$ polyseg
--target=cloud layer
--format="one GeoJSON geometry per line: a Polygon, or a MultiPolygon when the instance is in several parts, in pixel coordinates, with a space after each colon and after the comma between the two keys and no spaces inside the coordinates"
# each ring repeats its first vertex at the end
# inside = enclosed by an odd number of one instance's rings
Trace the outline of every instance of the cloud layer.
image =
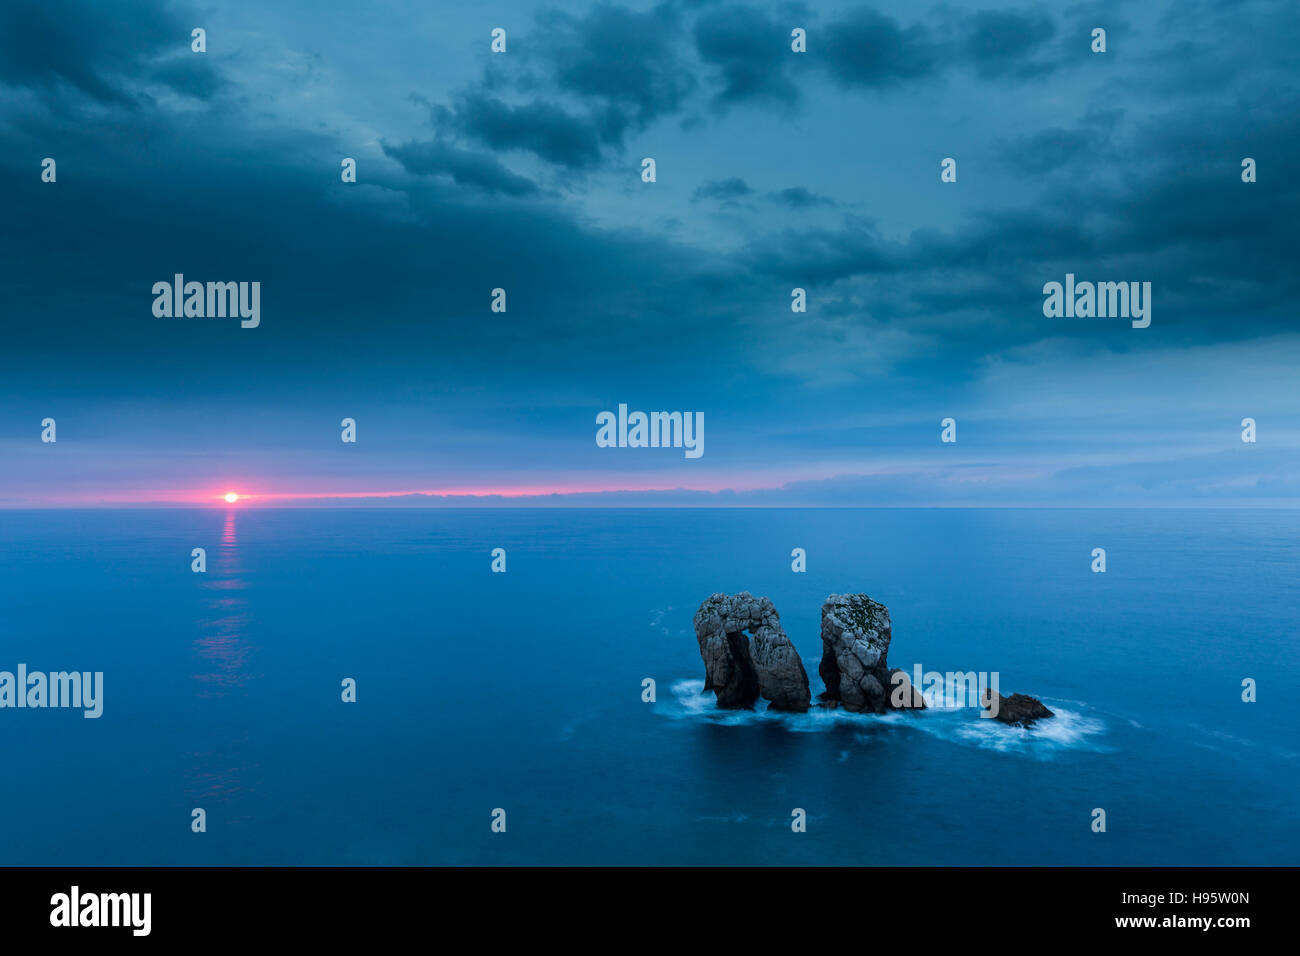
{"type": "Polygon", "coordinates": [[[194,490],[235,479],[279,493],[526,488],[786,488],[771,500],[1003,503],[1298,502],[1296,394],[1277,358],[1296,354],[1298,180],[1287,172],[1300,140],[1300,19],[1286,2],[1197,0],[1138,11],[1121,4],[917,9],[913,6],[680,3],[463,11],[437,18],[414,2],[372,13],[324,4],[310,23],[248,2],[213,11],[172,4],[7,4],[0,14],[0,176],[8,183],[0,399],[0,496],[13,503],[194,490]],[[702,464],[595,448],[594,414],[618,405],[705,411],[711,442],[702,464]],[[179,272],[198,280],[261,280],[263,327],[153,318],[150,286],[179,272]],[[1041,287],[1071,272],[1083,279],[1151,281],[1153,325],[1044,318],[1041,287]],[[347,415],[363,423],[361,454],[340,458],[336,423],[347,415]],[[1241,457],[1241,418],[1260,420],[1260,455],[1241,457]],[[60,420],[59,459],[33,438],[47,415],[60,420]],[[960,420],[958,445],[939,446],[938,421],[960,420]],[[208,30],[208,53],[190,52],[192,27],[208,30]],[[508,52],[491,54],[489,32],[507,28],[508,52]],[[790,312],[792,287],[807,290],[808,312],[790,312]],[[40,182],[42,158],[57,159],[58,182],[40,182]],[[492,289],[508,290],[508,312],[489,311],[492,289]],[[358,183],[340,181],[342,158],[357,160],[358,183]],[[1107,53],[1089,49],[1096,26],[1107,28],[1107,53]],[[1256,160],[1258,182],[1241,182],[1242,158],[1256,160]],[[657,159],[657,183],[640,180],[645,156],[657,159]],[[957,182],[940,182],[943,158],[956,159],[957,182]],[[793,28],[807,31],[807,53],[790,50],[793,28]]]}

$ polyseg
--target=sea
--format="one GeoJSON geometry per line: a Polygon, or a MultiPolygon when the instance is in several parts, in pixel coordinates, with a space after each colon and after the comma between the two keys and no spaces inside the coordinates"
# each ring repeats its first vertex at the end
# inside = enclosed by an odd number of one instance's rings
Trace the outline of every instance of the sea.
{"type": "Polygon", "coordinates": [[[928,865],[1297,865],[1300,853],[1300,512],[1283,510],[815,509],[269,509],[242,504],[227,508],[0,511],[0,670],[103,672],[102,716],[89,720],[80,709],[0,708],[0,865],[530,865],[899,866],[928,865]],[[709,594],[745,591],[771,598],[819,693],[820,607],[829,593],[862,592],[890,608],[892,668],[997,673],[1001,692],[1038,696],[1057,715],[1025,730],[953,705],[874,717],[815,707],[806,714],[719,710],[708,692],[691,617],[709,594]],[[794,548],[805,550],[806,572],[792,571],[794,548]],[[206,571],[194,572],[194,548],[206,551],[206,571]]]}

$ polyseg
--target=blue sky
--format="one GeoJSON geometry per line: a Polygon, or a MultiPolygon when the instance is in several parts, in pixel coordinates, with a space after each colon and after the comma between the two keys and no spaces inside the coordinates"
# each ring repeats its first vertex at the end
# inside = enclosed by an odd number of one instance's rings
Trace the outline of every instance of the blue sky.
{"type": "Polygon", "coordinates": [[[454,8],[418,3],[44,4],[13,0],[0,9],[0,170],[4,203],[0,385],[0,502],[10,505],[203,500],[231,487],[267,504],[413,493],[542,495],[541,503],[920,505],[1298,505],[1300,498],[1297,282],[1300,14],[1292,2],[1037,4],[491,4],[454,8]],[[706,454],[690,461],[679,450],[597,448],[595,416],[620,405],[704,413],[706,454]],[[154,317],[151,285],[173,277],[262,282],[262,323],[154,317]],[[1071,272],[1081,279],[1152,282],[1152,322],[1043,316],[1042,286],[1071,272]],[[358,421],[356,445],[339,441],[341,418],[358,421]],[[939,442],[942,418],[958,420],[957,443],[939,442]],[[340,181],[341,158],[357,159],[357,183],[340,181]],[[58,421],[57,444],[39,441],[44,417],[58,421]],[[807,289],[808,312],[790,312],[793,287],[807,289]],[[507,52],[489,52],[492,28],[507,30],[507,52]],[[192,28],[207,30],[207,53],[190,52],[192,28]],[[944,157],[957,159],[957,183],[939,181],[944,157]],[[1240,442],[1244,417],[1258,421],[1258,442],[1240,442]],[[790,51],[792,28],[807,30],[807,53],[790,51]],[[57,160],[57,183],[40,181],[42,158],[57,160]],[[1241,182],[1242,158],[1257,160],[1258,182],[1241,182]],[[507,289],[507,313],[489,311],[495,287],[507,289]],[[1107,52],[1090,51],[1092,28],[1107,30],[1107,52]],[[656,158],[657,182],[640,180],[645,156],[656,158]]]}

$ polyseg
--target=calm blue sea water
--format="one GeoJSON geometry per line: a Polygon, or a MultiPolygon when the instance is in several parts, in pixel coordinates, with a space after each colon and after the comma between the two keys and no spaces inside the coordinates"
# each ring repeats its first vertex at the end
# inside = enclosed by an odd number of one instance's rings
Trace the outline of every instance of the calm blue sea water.
{"type": "Polygon", "coordinates": [[[86,721],[78,711],[1,710],[0,864],[1300,864],[1297,787],[1300,783],[1300,513],[1275,511],[733,510],[232,510],[0,511],[0,669],[105,671],[104,717],[86,721]],[[773,599],[818,691],[819,605],[830,591],[864,591],[891,608],[893,666],[999,671],[1002,691],[1039,695],[1061,716],[1028,732],[990,723],[967,711],[898,716],[718,714],[700,692],[702,669],[690,619],[705,595],[747,589],[773,599]],[[208,548],[208,574],[190,573],[190,548],[208,548]],[[508,573],[489,573],[491,548],[508,549],[508,573]],[[1108,573],[1089,572],[1091,548],[1107,548],[1108,573]],[[190,832],[191,808],[207,809],[208,833],[190,832]],[[808,573],[791,573],[789,552],[807,548],[808,573]],[[358,680],[358,703],[340,702],[342,678],[358,680]],[[1258,703],[1240,702],[1244,677],[1258,680],[1258,703]],[[641,702],[642,678],[658,681],[658,702],[641,702]],[[790,832],[794,807],[808,811],[807,833],[790,832]],[[1092,808],[1107,810],[1107,833],[1090,831],[1092,808]],[[507,833],[490,832],[490,813],[507,810],[507,833]]]}

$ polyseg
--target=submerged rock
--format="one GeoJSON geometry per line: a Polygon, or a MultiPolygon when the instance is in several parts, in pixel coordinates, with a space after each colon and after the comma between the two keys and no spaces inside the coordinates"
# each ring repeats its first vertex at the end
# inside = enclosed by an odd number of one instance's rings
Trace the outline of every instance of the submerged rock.
{"type": "Polygon", "coordinates": [[[808,709],[811,698],[807,676],[800,658],[781,626],[777,612],[769,599],[753,597],[748,591],[733,595],[713,594],[703,602],[693,618],[701,656],[706,668],[705,690],[714,690],[719,707],[738,709],[753,707],[760,695],[769,701],[772,709],[801,712],[808,709]]]}
{"type": "Polygon", "coordinates": [[[864,594],[832,594],[824,602],[821,611],[821,631],[823,654],[818,672],[827,687],[821,698],[828,703],[839,703],[849,711],[881,713],[898,707],[924,708],[924,699],[903,672],[888,668],[887,655],[892,635],[888,608],[864,594]]]}
{"type": "Polygon", "coordinates": [[[992,715],[999,721],[1016,726],[1029,727],[1037,720],[1056,716],[1041,701],[1028,695],[1016,693],[1007,698],[988,687],[981,705],[986,709],[990,709],[993,695],[996,694],[998,699],[996,712],[992,715]]]}
{"type": "Polygon", "coordinates": [[[900,669],[891,669],[890,674],[891,685],[888,689],[891,706],[895,709],[925,709],[926,705],[923,693],[913,685],[906,672],[900,669]]]}

